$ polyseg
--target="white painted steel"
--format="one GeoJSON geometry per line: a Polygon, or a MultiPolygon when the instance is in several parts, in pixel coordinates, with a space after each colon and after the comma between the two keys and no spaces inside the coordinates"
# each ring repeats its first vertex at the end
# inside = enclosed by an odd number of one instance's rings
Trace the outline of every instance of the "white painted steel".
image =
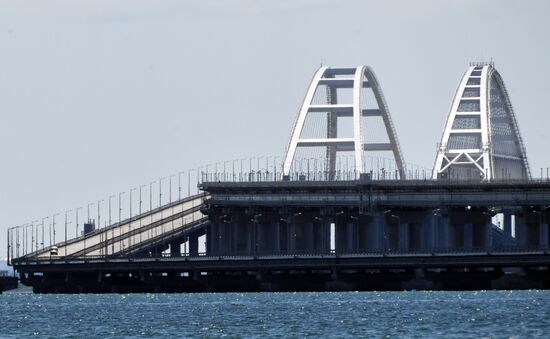
{"type": "Polygon", "coordinates": [[[307,114],[320,80],[327,69],[327,67],[320,67],[314,76],[312,80],[304,100],[298,116],[296,121],[294,125],[289,144],[287,147],[287,152],[283,168],[283,174],[287,175],[290,170],[291,165],[294,157],[300,136],[307,114]]]}
{"type": "Polygon", "coordinates": [[[506,178],[515,179],[531,178],[530,171],[525,150],[510,100],[501,77],[492,63],[472,63],[467,69],[463,76],[455,93],[447,119],[437,154],[432,175],[434,180],[445,174],[459,178],[462,170],[473,171],[479,177],[487,181],[506,178]],[[510,140],[506,140],[508,144],[504,145],[494,138],[499,132],[492,130],[493,119],[497,119],[496,114],[500,114],[499,121],[494,122],[495,125],[511,130],[509,137],[517,147],[519,151],[514,154],[501,154],[494,150],[504,147],[510,148],[510,140]],[[456,120],[460,124],[461,119],[479,117],[479,128],[464,128],[460,126],[454,128],[456,120]],[[464,146],[469,135],[475,141],[478,137],[480,141],[479,148],[469,148],[457,147],[461,140],[464,146]],[[479,96],[465,96],[465,89],[472,90],[478,89],[479,96]],[[459,111],[462,100],[464,104],[463,109],[468,110],[475,106],[474,102],[479,102],[479,110],[459,111]],[[496,158],[512,161],[507,167],[506,163],[500,164],[497,169],[495,162],[496,158]],[[491,107],[494,101],[496,106],[501,99],[506,103],[505,107],[491,107]],[[456,144],[451,141],[454,136],[462,139],[456,139],[456,144]],[[479,84],[473,83],[475,79],[479,79],[479,84]],[[458,175],[453,176],[453,169],[458,175]],[[521,165],[521,170],[516,169],[521,165]],[[499,86],[496,90],[493,86],[499,86]]]}
{"type": "Polygon", "coordinates": [[[362,95],[364,71],[365,66],[356,68],[354,81],[353,94],[353,119],[354,141],[354,149],[355,163],[356,167],[355,170],[358,174],[363,172],[364,157],[363,146],[363,139],[362,106],[362,95]]]}
{"type": "MultiPolygon", "coordinates": [[[[310,84],[292,131],[286,152],[283,168],[283,175],[289,176],[297,148],[302,147],[328,146],[335,145],[335,152],[354,151],[355,170],[359,175],[365,171],[365,151],[392,151],[401,178],[405,177],[404,163],[396,133],[390,116],[388,107],[377,79],[371,68],[366,66],[351,68],[334,68],[322,67],[317,70],[310,84]],[[314,114],[320,112],[327,112],[336,115],[336,118],[345,117],[353,117],[353,138],[342,138],[335,135],[329,135],[330,124],[327,124],[327,138],[300,138],[308,114],[314,114]],[[322,85],[331,86],[332,89],[341,88],[352,88],[352,103],[329,102],[325,104],[316,104],[312,102],[317,89],[322,85]],[[363,117],[378,117],[382,117],[388,138],[390,143],[365,144],[363,130],[368,128],[364,126],[363,117]],[[362,101],[364,89],[371,89],[379,108],[365,108],[362,101]]],[[[327,151],[327,163],[332,167],[335,163],[334,159],[328,159],[335,155],[327,151]]]]}

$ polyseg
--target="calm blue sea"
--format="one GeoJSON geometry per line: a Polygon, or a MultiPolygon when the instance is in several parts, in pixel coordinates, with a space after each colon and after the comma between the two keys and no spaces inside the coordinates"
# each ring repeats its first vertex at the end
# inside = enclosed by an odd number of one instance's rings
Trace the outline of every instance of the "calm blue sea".
{"type": "Polygon", "coordinates": [[[437,292],[301,293],[159,294],[109,295],[35,295],[31,293],[7,292],[0,296],[0,336],[9,338],[34,336],[41,337],[87,338],[154,337],[166,336],[189,337],[364,337],[375,338],[408,337],[474,338],[485,337],[497,338],[550,337],[550,291],[482,291],[478,292],[437,292]]]}

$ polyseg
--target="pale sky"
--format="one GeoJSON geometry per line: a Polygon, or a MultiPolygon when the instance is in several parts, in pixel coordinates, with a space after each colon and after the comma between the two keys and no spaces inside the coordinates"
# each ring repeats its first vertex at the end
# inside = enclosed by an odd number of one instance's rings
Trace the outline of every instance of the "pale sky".
{"type": "Polygon", "coordinates": [[[155,180],[202,165],[240,158],[282,155],[308,84],[320,63],[332,66],[370,65],[376,73],[386,97],[406,162],[431,168],[454,91],[470,61],[494,60],[510,93],[534,176],[550,165],[548,154],[550,118],[546,108],[550,75],[550,1],[339,1],[288,0],[270,1],[179,1],[137,0],[50,1],[0,0],[0,193],[0,259],[6,255],[6,229],[57,213],[62,224],[63,212],[155,180]]]}

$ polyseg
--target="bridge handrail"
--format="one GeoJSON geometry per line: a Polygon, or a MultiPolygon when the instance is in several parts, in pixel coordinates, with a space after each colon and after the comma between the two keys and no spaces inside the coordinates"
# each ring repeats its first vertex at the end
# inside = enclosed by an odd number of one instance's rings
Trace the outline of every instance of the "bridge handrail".
{"type": "MultiPolygon", "coordinates": [[[[179,200],[160,206],[148,211],[142,212],[142,213],[112,224],[102,228],[99,228],[93,231],[74,238],[59,242],[35,251],[26,254],[13,259],[29,257],[34,257],[41,254],[50,252],[53,247],[57,247],[74,244],[75,243],[99,234],[104,233],[116,228],[144,218],[170,208],[195,200],[203,199],[209,197],[208,193],[203,192],[198,194],[183,198],[179,200]]],[[[139,228],[146,227],[149,225],[145,225],[139,228]]]]}
{"type": "Polygon", "coordinates": [[[131,254],[122,256],[114,255],[94,255],[75,257],[24,258],[17,258],[13,260],[14,265],[29,265],[45,263],[59,263],[82,262],[93,260],[118,260],[129,261],[145,259],[150,260],[168,258],[176,259],[181,258],[188,259],[199,258],[202,260],[213,259],[218,260],[237,259],[241,258],[246,259],[262,259],[317,258],[321,258],[336,257],[340,258],[363,257],[444,257],[448,256],[457,257],[462,256],[466,257],[479,256],[514,255],[520,254],[527,255],[550,255],[550,247],[546,246],[499,246],[491,248],[478,247],[468,248],[457,247],[449,248],[415,249],[411,249],[405,250],[401,249],[363,250],[339,252],[333,250],[316,252],[306,251],[294,251],[289,253],[271,252],[263,252],[255,254],[243,253],[233,253],[229,255],[220,254],[202,253],[195,255],[188,253],[179,253],[179,255],[161,253],[144,255],[131,254]]]}

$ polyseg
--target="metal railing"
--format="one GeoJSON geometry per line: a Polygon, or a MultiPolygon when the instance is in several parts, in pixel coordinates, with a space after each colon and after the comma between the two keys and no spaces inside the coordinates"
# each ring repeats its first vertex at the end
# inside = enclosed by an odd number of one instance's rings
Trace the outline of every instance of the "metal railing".
{"type": "MultiPolygon", "coordinates": [[[[31,237],[35,234],[32,232],[25,232],[25,227],[16,226],[8,229],[8,236],[7,240],[8,244],[8,265],[11,265],[12,261],[19,258],[32,258],[45,253],[51,253],[53,249],[58,249],[78,243],[83,242],[83,251],[85,252],[98,246],[111,246],[113,241],[125,239],[165,223],[182,218],[191,213],[199,211],[202,205],[202,200],[208,197],[204,192],[194,196],[184,198],[180,200],[166,204],[105,227],[96,229],[91,232],[55,243],[50,246],[46,246],[42,248],[30,251],[28,249],[29,242],[32,243],[31,237]],[[153,223],[145,222],[142,225],[132,225],[141,219],[146,219],[151,216],[170,208],[199,200],[201,202],[188,209],[181,212],[175,216],[170,214],[153,223]],[[104,233],[103,239],[102,243],[86,246],[86,240],[104,233]],[[134,227],[126,232],[115,237],[113,231],[129,225],[134,227]]],[[[63,250],[57,254],[60,256],[64,255],[63,250]]],[[[182,225],[180,228],[186,226],[182,225]]]]}
{"type": "Polygon", "coordinates": [[[200,252],[193,254],[188,252],[178,253],[153,253],[143,254],[135,253],[123,255],[88,255],[77,257],[61,257],[53,256],[49,258],[20,258],[12,260],[15,265],[30,265],[56,263],[87,263],[91,261],[121,262],[167,260],[261,260],[284,259],[331,258],[350,258],[355,257],[359,258],[402,257],[443,257],[447,256],[458,257],[509,255],[539,255],[550,256],[550,246],[499,246],[490,248],[484,247],[477,247],[467,248],[463,247],[441,248],[394,249],[390,248],[365,250],[361,249],[346,251],[333,250],[319,251],[259,251],[255,253],[246,252],[218,253],[200,252]]]}

